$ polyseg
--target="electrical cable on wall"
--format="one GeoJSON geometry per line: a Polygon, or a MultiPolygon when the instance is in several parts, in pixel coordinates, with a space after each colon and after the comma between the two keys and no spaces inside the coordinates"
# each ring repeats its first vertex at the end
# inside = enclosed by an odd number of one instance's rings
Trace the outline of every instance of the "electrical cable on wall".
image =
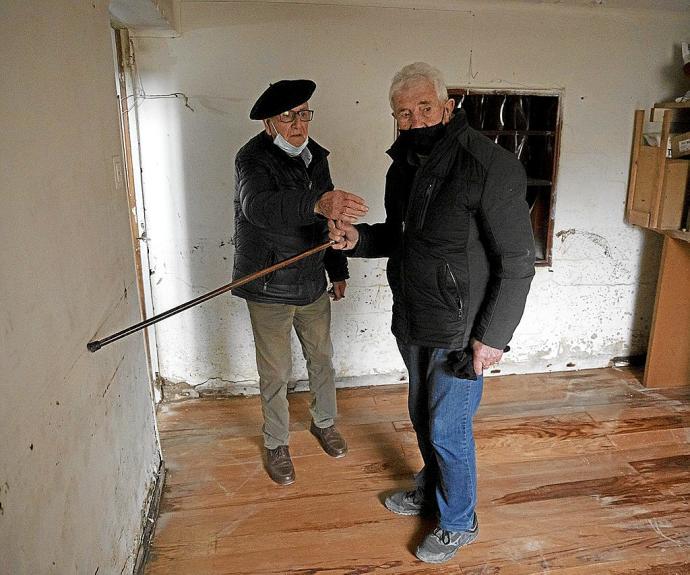
{"type": "Polygon", "coordinates": [[[130,52],[129,65],[133,72],[132,77],[136,79],[134,89],[135,94],[126,96],[125,100],[132,99],[133,103],[130,108],[128,104],[127,113],[137,107],[140,100],[151,99],[174,98],[180,98],[184,100],[184,106],[194,112],[194,110],[189,103],[189,97],[185,94],[181,92],[177,92],[166,94],[147,94],[144,87],[136,65],[134,46],[130,38],[130,52]]]}
{"type": "Polygon", "coordinates": [[[189,97],[182,92],[178,92],[167,94],[146,94],[142,89],[142,93],[133,95],[130,95],[125,98],[126,100],[133,99],[133,105],[127,109],[128,112],[137,106],[138,100],[152,99],[171,98],[180,98],[184,100],[184,106],[194,112],[194,110],[189,103],[189,97]]]}

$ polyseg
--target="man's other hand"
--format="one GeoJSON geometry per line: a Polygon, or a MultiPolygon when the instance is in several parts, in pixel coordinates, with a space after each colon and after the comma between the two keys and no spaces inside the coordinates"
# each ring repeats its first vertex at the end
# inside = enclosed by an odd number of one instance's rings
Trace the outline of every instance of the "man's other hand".
{"type": "Polygon", "coordinates": [[[347,285],[347,282],[344,280],[340,281],[334,282],[329,290],[329,294],[331,298],[335,301],[339,301],[339,300],[344,298],[347,285]]]}
{"type": "Polygon", "coordinates": [[[503,354],[503,350],[493,348],[475,339],[473,339],[471,343],[473,354],[473,365],[475,373],[479,376],[484,370],[499,362],[503,354]]]}
{"type": "Polygon", "coordinates": [[[347,250],[353,249],[359,240],[359,234],[356,228],[350,223],[338,220],[339,221],[328,220],[329,238],[330,239],[336,242],[332,247],[334,248],[332,249],[347,250]]]}
{"type": "Polygon", "coordinates": [[[368,208],[363,198],[351,193],[337,189],[326,192],[319,198],[314,207],[314,212],[332,220],[340,220],[351,223],[367,213],[368,208]]]}

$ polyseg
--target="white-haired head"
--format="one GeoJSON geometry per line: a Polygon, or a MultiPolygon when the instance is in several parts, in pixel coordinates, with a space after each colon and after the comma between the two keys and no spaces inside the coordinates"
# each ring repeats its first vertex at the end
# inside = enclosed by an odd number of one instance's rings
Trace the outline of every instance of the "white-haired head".
{"type": "Polygon", "coordinates": [[[420,81],[426,81],[432,84],[440,101],[443,102],[448,99],[448,93],[442,73],[436,68],[424,62],[416,62],[405,66],[396,73],[392,80],[389,95],[389,101],[392,109],[393,107],[393,99],[403,89],[410,85],[420,81]]]}

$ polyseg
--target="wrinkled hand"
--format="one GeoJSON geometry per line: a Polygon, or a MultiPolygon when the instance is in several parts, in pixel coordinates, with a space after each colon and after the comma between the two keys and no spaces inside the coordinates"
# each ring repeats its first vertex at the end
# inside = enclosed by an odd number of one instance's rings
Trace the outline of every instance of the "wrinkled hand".
{"type": "Polygon", "coordinates": [[[326,192],[319,198],[314,207],[314,212],[319,214],[329,219],[340,220],[351,223],[367,213],[368,209],[364,199],[354,194],[341,190],[336,189],[331,191],[326,192]]]}
{"type": "Polygon", "coordinates": [[[339,301],[339,300],[344,298],[347,285],[347,282],[344,280],[340,281],[334,282],[329,290],[329,294],[331,298],[335,301],[339,301]]]}
{"type": "Polygon", "coordinates": [[[330,239],[336,242],[332,247],[333,249],[346,250],[353,249],[359,240],[359,233],[355,227],[351,224],[340,220],[336,221],[328,220],[329,238],[330,239]]]}
{"type": "Polygon", "coordinates": [[[473,354],[473,366],[476,374],[478,375],[482,374],[483,370],[492,366],[500,361],[503,354],[503,350],[493,348],[475,339],[473,339],[471,343],[473,354]]]}

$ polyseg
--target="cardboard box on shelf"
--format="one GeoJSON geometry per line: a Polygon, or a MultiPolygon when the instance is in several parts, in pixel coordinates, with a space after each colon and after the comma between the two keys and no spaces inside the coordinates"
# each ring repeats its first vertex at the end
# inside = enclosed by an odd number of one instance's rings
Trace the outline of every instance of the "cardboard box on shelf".
{"type": "Polygon", "coordinates": [[[687,132],[679,134],[670,137],[671,145],[671,158],[678,158],[688,156],[690,156],[690,132],[687,132]]]}

